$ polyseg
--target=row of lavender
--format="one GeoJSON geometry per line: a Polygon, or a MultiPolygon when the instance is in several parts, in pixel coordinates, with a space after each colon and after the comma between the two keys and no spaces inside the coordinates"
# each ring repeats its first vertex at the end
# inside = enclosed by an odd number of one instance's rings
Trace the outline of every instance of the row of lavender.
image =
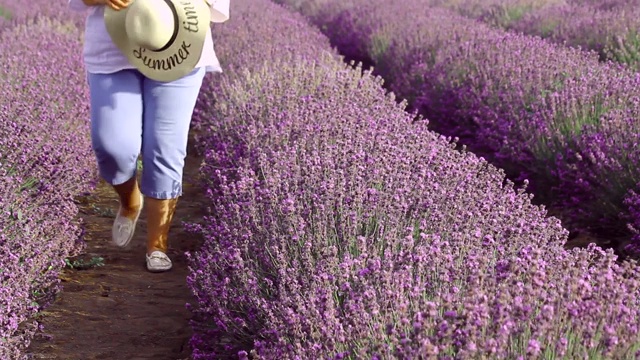
{"type": "Polygon", "coordinates": [[[300,1],[283,1],[295,5],[321,27],[347,57],[370,60],[393,91],[430,119],[435,130],[446,135],[457,136],[473,151],[505,169],[511,178],[530,180],[538,201],[558,209],[567,226],[574,230],[587,230],[611,239],[618,237],[627,241],[640,223],[638,215],[639,198],[634,192],[640,180],[640,152],[638,146],[640,107],[640,77],[620,65],[599,62],[596,55],[554,44],[538,38],[496,29],[441,8],[419,8],[408,2],[388,2],[379,0],[323,1],[318,0],[300,1]],[[406,14],[406,18],[395,14],[406,14]]]}
{"type": "Polygon", "coordinates": [[[38,327],[33,315],[51,302],[58,289],[58,276],[66,258],[78,253],[82,248],[82,225],[76,217],[79,212],[73,198],[90,190],[92,186],[87,180],[94,178],[87,120],[86,81],[78,69],[82,68],[80,35],[75,26],[44,19],[17,18],[0,26],[0,146],[0,281],[0,359],[26,359],[24,352],[38,327]]]}
{"type": "Polygon", "coordinates": [[[640,268],[630,263],[617,264],[613,255],[596,248],[565,250],[566,233],[555,218],[545,218],[545,210],[531,204],[529,195],[505,181],[504,173],[469,152],[455,150],[455,144],[427,129],[427,121],[417,121],[382,88],[380,79],[340,62],[323,37],[300,17],[266,0],[236,0],[233,4],[233,21],[215,28],[217,50],[226,67],[225,76],[209,79],[195,118],[205,159],[201,171],[211,210],[204,223],[190,226],[206,240],[199,251],[190,255],[189,283],[198,301],[190,306],[194,314],[193,359],[239,358],[270,359],[509,358],[633,358],[640,347],[639,320],[640,268]]]}
{"type": "Polygon", "coordinates": [[[631,3],[624,6],[615,6],[611,8],[604,8],[586,4],[576,3],[570,3],[561,5],[546,7],[538,11],[528,14],[518,21],[512,24],[509,29],[543,37],[552,41],[597,52],[601,60],[610,60],[619,62],[627,65],[634,70],[640,70],[640,10],[637,3],[631,3]]]}
{"type": "Polygon", "coordinates": [[[430,0],[431,4],[453,9],[464,15],[484,21],[510,30],[543,37],[555,42],[597,52],[602,60],[611,60],[627,64],[636,71],[640,68],[640,10],[638,1],[604,0],[573,0],[569,1],[549,0],[520,0],[516,1],[494,0],[430,0]]]}
{"type": "Polygon", "coordinates": [[[507,27],[516,22],[528,14],[552,6],[568,4],[568,0],[424,0],[423,5],[443,7],[457,12],[465,16],[484,21],[498,27],[507,27]]]}

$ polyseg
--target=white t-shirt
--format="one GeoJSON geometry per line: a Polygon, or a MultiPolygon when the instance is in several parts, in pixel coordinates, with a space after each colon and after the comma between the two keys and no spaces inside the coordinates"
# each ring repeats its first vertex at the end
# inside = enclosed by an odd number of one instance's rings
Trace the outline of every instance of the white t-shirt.
{"type": "MultiPolygon", "coordinates": [[[[89,73],[104,74],[112,73],[126,69],[134,69],[122,52],[116,46],[112,41],[106,29],[103,16],[105,5],[91,6],[85,5],[82,0],[69,0],[69,6],[72,10],[79,11],[89,11],[86,21],[83,54],[86,69],[89,73]]],[[[211,29],[208,29],[202,54],[196,68],[205,67],[207,72],[222,72],[219,61],[215,53],[213,41],[211,34],[211,29]]],[[[221,23],[229,19],[229,0],[206,1],[211,4],[211,22],[221,23]]]]}

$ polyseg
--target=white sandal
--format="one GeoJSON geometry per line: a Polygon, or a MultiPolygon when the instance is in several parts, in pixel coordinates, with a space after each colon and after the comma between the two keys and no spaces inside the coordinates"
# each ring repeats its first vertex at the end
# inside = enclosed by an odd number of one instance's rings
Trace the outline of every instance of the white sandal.
{"type": "Polygon", "coordinates": [[[172,263],[168,256],[164,253],[160,251],[152,251],[151,255],[147,254],[145,255],[147,268],[150,272],[161,272],[169,270],[172,268],[172,263]]]}
{"type": "Polygon", "coordinates": [[[116,245],[120,247],[126,247],[130,242],[134,234],[137,222],[139,218],[143,208],[144,204],[144,196],[140,193],[141,200],[140,204],[140,208],[134,220],[128,218],[121,215],[122,207],[120,207],[112,228],[112,242],[116,245]]]}

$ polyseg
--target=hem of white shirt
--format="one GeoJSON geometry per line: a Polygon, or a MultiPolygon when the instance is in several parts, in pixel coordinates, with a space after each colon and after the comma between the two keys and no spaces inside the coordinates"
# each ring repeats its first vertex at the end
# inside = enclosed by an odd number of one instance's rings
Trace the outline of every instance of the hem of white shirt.
{"type": "MultiPolygon", "coordinates": [[[[92,69],[91,67],[85,66],[87,73],[94,74],[110,74],[125,70],[134,70],[137,68],[133,66],[127,66],[117,67],[106,69],[102,67],[99,69],[92,69]]],[[[207,73],[210,72],[217,73],[221,73],[223,72],[221,68],[207,65],[197,66],[194,69],[205,67],[207,73]]]]}

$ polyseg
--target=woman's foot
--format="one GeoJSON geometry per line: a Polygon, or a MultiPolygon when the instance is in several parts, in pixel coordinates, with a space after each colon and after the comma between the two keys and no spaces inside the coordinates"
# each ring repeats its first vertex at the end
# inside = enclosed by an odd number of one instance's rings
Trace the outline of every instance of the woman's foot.
{"type": "Polygon", "coordinates": [[[136,224],[142,210],[144,198],[138,186],[137,178],[135,175],[124,183],[112,186],[118,195],[120,202],[120,207],[112,228],[112,240],[115,245],[122,247],[127,246],[130,242],[135,231],[136,224]]]}
{"type": "Polygon", "coordinates": [[[162,251],[156,250],[149,254],[148,252],[146,255],[146,264],[148,271],[153,272],[162,272],[170,270],[172,267],[172,263],[168,256],[162,251]]]}
{"type": "Polygon", "coordinates": [[[121,205],[112,228],[112,240],[114,244],[120,247],[126,247],[130,242],[134,234],[137,222],[144,206],[144,196],[140,193],[138,196],[140,200],[136,205],[125,207],[121,205]]]}

